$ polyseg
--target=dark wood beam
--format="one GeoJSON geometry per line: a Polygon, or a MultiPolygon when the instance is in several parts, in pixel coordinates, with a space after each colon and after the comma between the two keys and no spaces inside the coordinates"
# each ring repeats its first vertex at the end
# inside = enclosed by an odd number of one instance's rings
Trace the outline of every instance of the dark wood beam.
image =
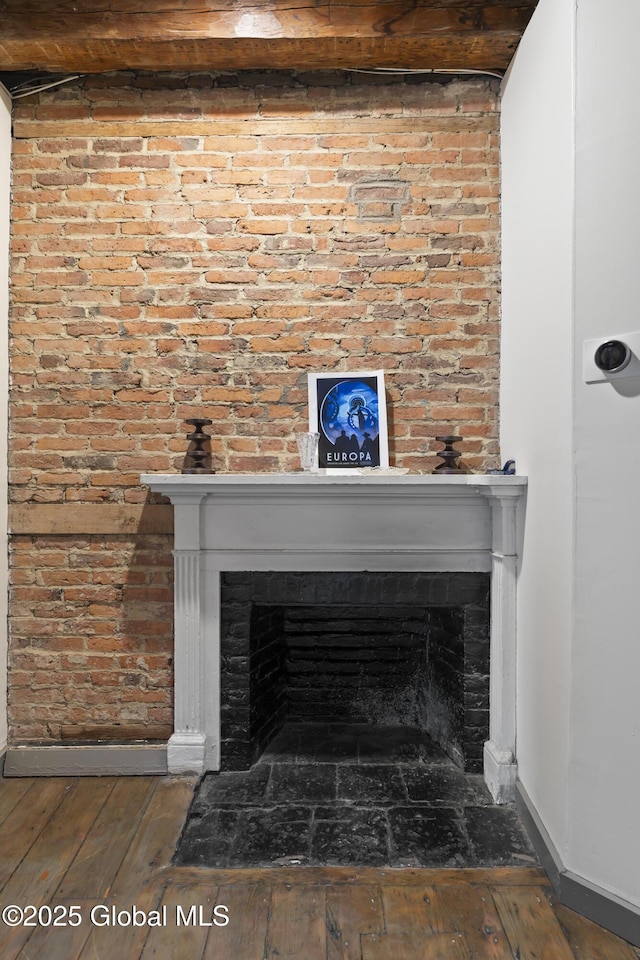
{"type": "Polygon", "coordinates": [[[329,0],[150,0],[0,0],[0,71],[44,70],[55,72],[93,73],[124,69],[213,71],[247,69],[303,69],[374,68],[503,70],[507,67],[538,0],[329,0]]]}

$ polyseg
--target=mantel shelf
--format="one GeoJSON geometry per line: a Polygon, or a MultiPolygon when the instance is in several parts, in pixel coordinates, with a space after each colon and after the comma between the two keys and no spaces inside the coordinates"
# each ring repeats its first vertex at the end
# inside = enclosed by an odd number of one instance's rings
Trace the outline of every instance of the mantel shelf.
{"type": "Polygon", "coordinates": [[[378,472],[352,474],[300,473],[241,474],[142,474],[141,482],[150,486],[152,490],[170,496],[182,493],[204,495],[235,491],[239,497],[245,491],[259,491],[268,496],[270,491],[284,490],[290,495],[309,492],[316,493],[354,490],[359,497],[368,492],[408,494],[415,492],[436,496],[443,494],[463,495],[474,490],[485,495],[521,495],[528,483],[525,476],[494,474],[462,474],[450,475],[428,474],[402,474],[378,472]]]}

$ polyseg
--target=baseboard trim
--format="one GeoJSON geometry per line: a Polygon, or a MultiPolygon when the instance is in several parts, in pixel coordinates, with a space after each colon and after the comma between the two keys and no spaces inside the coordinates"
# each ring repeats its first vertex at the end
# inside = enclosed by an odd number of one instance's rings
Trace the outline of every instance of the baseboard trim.
{"type": "Polygon", "coordinates": [[[132,775],[161,775],[167,773],[167,753],[166,744],[98,744],[53,745],[31,744],[11,746],[6,751],[4,766],[4,777],[132,775]]]}
{"type": "Polygon", "coordinates": [[[522,784],[518,782],[516,786],[516,804],[534,846],[551,881],[559,901],[564,905],[636,946],[640,946],[640,909],[566,869],[559,854],[547,832],[536,809],[522,784]]]}

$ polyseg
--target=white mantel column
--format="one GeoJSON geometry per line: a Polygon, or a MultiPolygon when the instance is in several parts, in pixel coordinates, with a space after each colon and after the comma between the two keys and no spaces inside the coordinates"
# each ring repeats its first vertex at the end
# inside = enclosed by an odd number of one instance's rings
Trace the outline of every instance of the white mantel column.
{"type": "Polygon", "coordinates": [[[203,712],[203,683],[205,672],[203,660],[204,645],[201,641],[202,618],[201,523],[200,508],[203,495],[196,491],[173,496],[174,510],[174,624],[174,732],[168,743],[167,752],[168,771],[172,773],[203,772],[206,740],[203,712]]]}
{"type": "Polygon", "coordinates": [[[516,751],[516,597],[517,575],[517,515],[518,497],[514,491],[506,489],[488,494],[491,503],[492,515],[491,628],[490,635],[490,738],[484,745],[484,779],[496,803],[514,802],[517,772],[516,751]]]}

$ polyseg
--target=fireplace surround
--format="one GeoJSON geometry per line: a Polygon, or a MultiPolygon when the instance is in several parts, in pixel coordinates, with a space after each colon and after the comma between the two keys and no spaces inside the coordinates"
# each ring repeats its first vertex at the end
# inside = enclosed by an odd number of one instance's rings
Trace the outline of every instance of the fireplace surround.
{"type": "Polygon", "coordinates": [[[230,475],[144,474],[141,482],[172,500],[175,518],[175,731],[168,744],[168,767],[171,772],[201,772],[221,769],[221,575],[249,571],[384,572],[434,574],[477,572],[490,574],[489,734],[482,750],[485,780],[496,803],[512,801],[516,774],[515,739],[515,614],[518,528],[518,505],[526,488],[526,477],[496,475],[406,475],[378,472],[364,475],[282,474],[230,475]]]}

